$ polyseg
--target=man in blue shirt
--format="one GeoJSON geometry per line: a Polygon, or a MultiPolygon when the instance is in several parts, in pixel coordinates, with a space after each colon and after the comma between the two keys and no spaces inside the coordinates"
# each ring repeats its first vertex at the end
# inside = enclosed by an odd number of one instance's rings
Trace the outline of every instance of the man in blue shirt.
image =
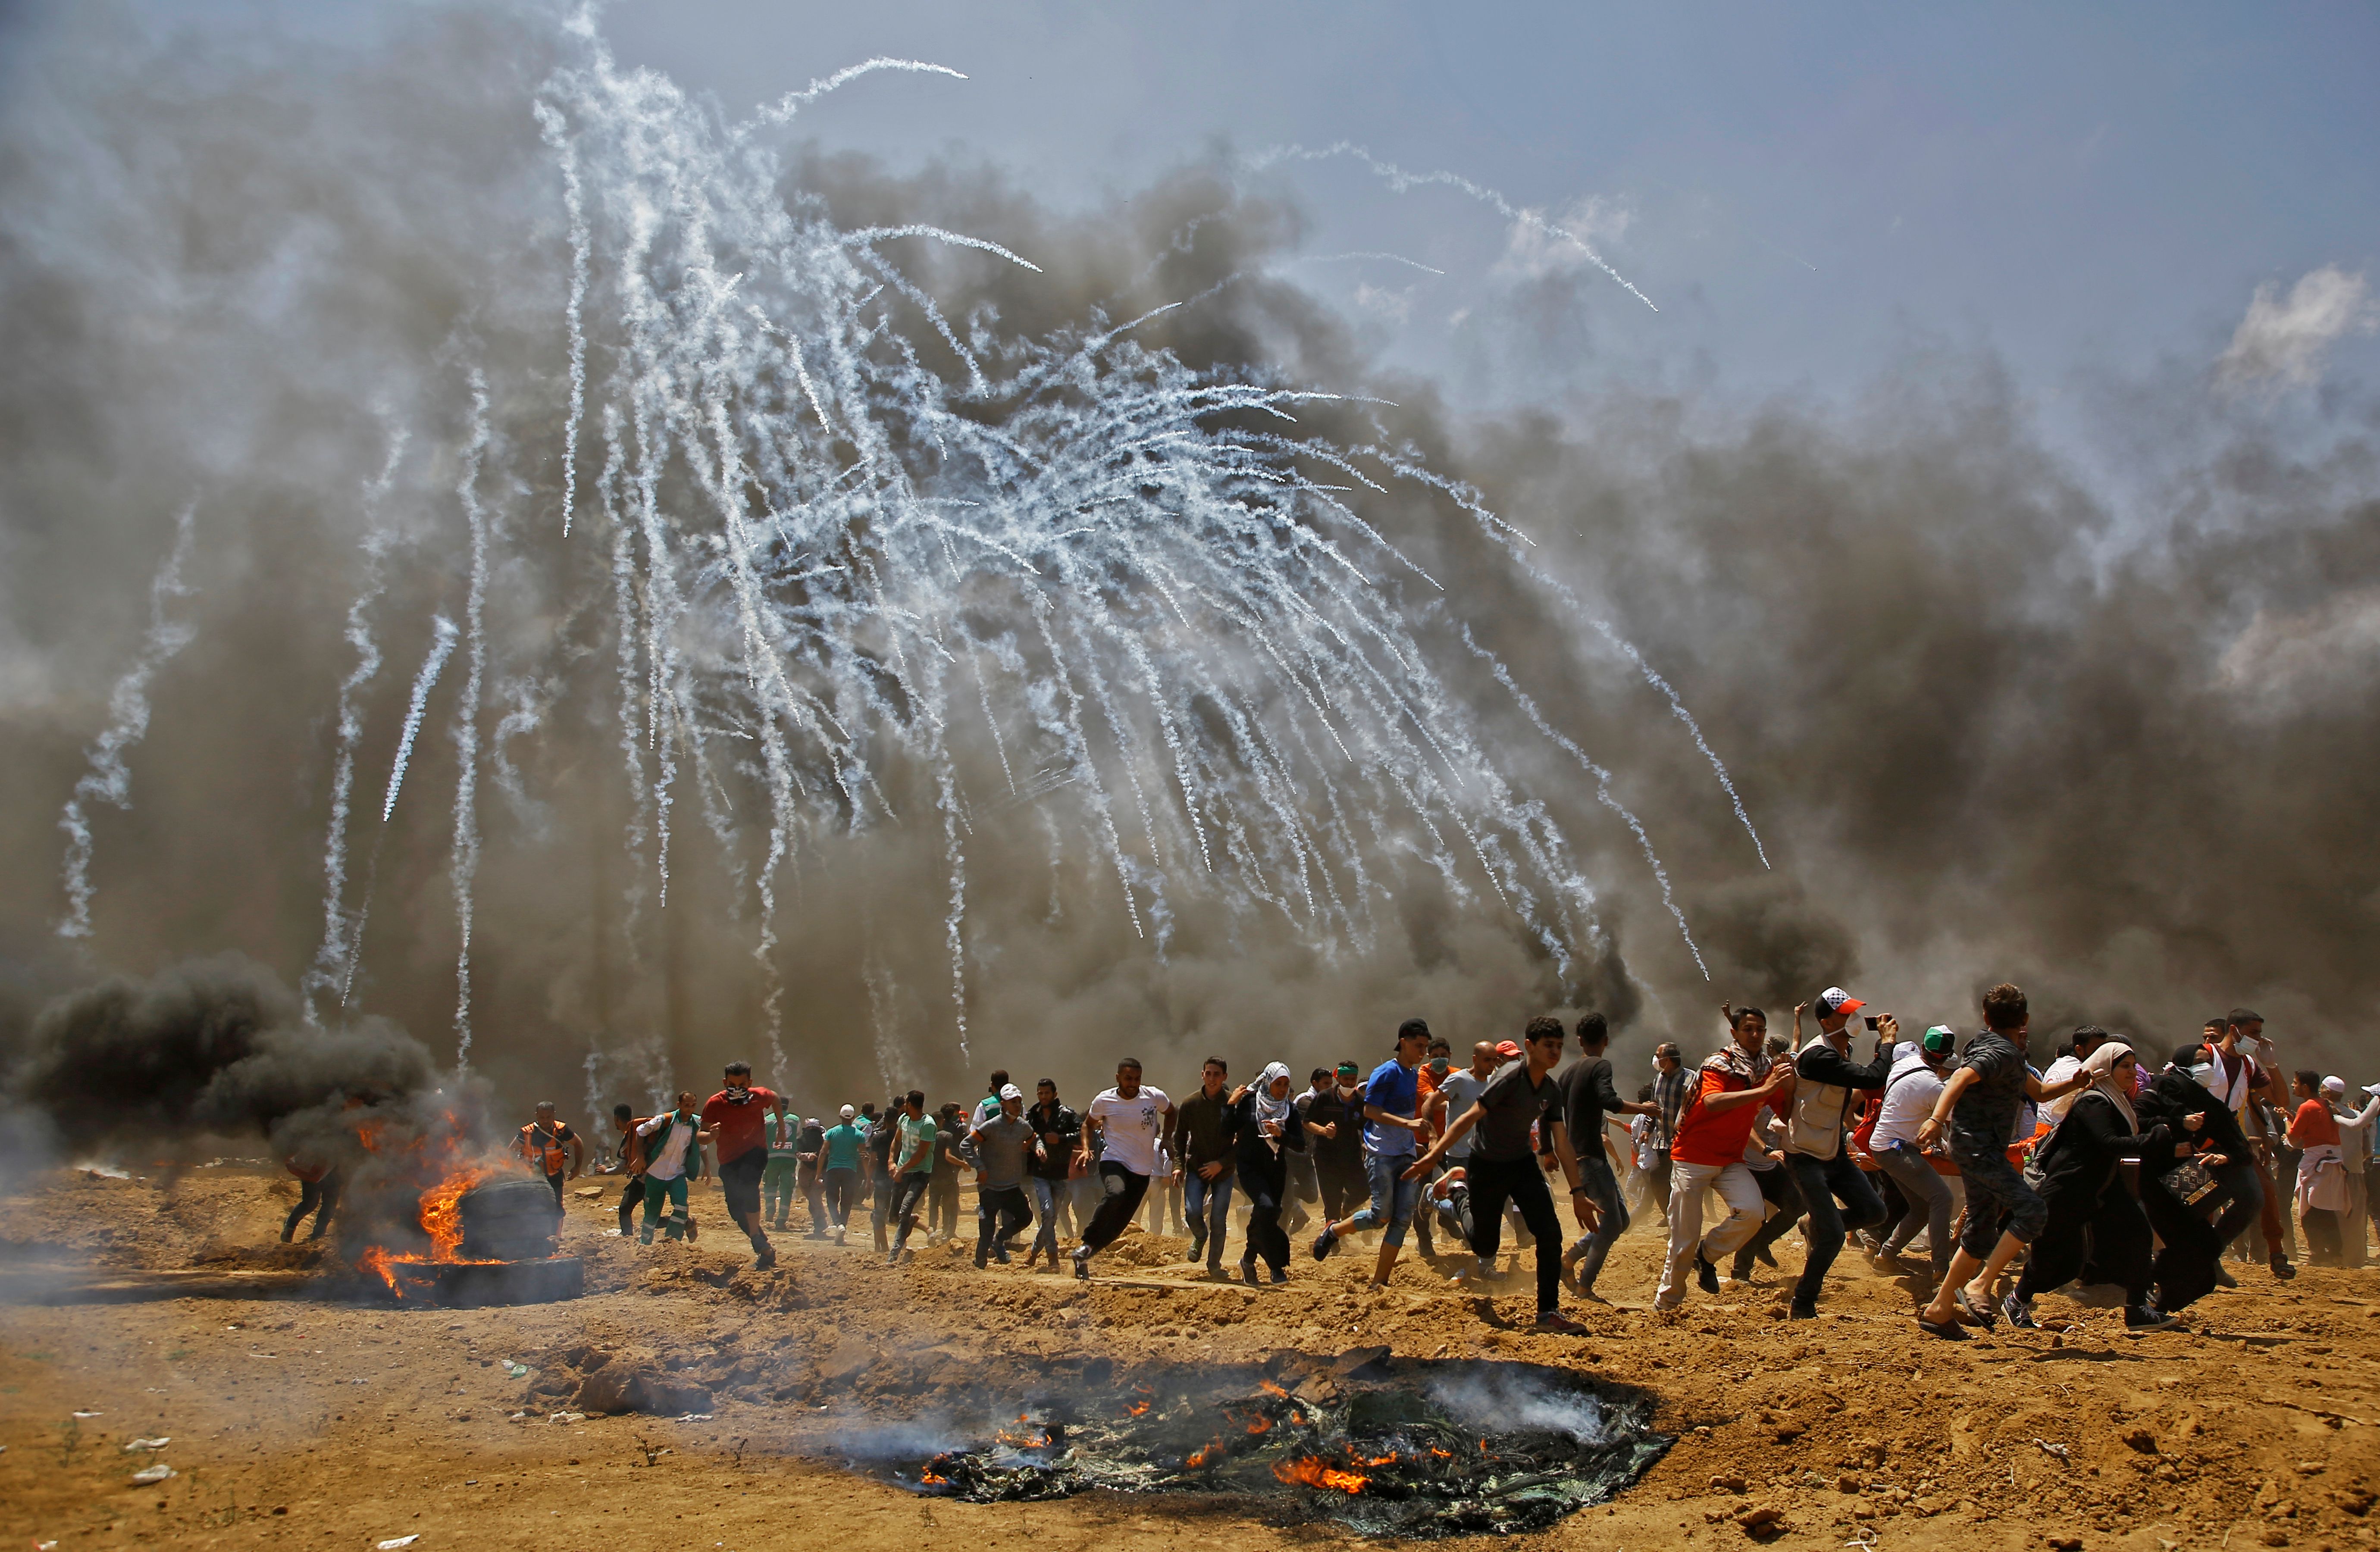
{"type": "Polygon", "coordinates": [[[1420,1182],[1401,1178],[1417,1152],[1417,1138],[1425,1124],[1417,1116],[1418,1070],[1430,1038],[1427,1023],[1417,1018],[1405,1021],[1398,1031],[1395,1058],[1378,1066],[1366,1083],[1362,1108],[1365,1171],[1370,1187],[1370,1204],[1342,1221],[1327,1224],[1312,1246],[1316,1260],[1327,1258],[1342,1235],[1360,1229],[1385,1228],[1371,1286],[1385,1286],[1397,1260],[1415,1206],[1420,1182]]]}

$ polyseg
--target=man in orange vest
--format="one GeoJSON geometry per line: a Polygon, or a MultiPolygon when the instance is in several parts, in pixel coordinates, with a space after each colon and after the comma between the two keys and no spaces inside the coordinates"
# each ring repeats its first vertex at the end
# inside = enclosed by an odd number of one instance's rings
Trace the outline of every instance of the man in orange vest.
{"type": "Polygon", "coordinates": [[[557,1209],[561,1209],[565,1179],[575,1179],[583,1171],[584,1143],[568,1125],[556,1121],[557,1108],[552,1101],[537,1103],[532,1122],[519,1129],[515,1149],[533,1170],[540,1172],[553,1193],[557,1209]]]}

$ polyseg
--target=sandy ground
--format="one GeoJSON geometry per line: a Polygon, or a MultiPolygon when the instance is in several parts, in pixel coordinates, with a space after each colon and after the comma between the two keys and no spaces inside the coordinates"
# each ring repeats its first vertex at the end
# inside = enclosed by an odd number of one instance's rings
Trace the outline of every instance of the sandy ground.
{"type": "MultiPolygon", "coordinates": [[[[1414,1358],[1478,1356],[1567,1364],[1655,1397],[1678,1445],[1626,1496],[1524,1540],[1605,1552],[1668,1546],[2033,1547],[2361,1547],[2380,1535],[2380,1270],[2310,1271],[2280,1286],[2258,1267],[2195,1310],[2188,1330],[2127,1337],[2119,1312],[2050,1295],[2041,1312],[2066,1328],[1940,1345],[1914,1331],[1909,1290],[1845,1255],[1818,1322],[1788,1324],[1777,1271],[1660,1318],[1646,1311],[1658,1245],[1641,1227],[1617,1249],[1583,1340],[1536,1336],[1526,1269],[1485,1291],[1408,1259],[1389,1291],[1367,1292],[1365,1246],[1318,1267],[1302,1255],[1285,1289],[1203,1284],[1178,1260],[1184,1242],[1128,1235],[1092,1284],[1012,1268],[976,1273],[964,1243],[889,1269],[866,1252],[780,1235],[781,1266],[754,1273],[712,1187],[696,1195],[700,1243],[643,1250],[605,1236],[610,1198],[571,1198],[565,1249],[588,1259],[589,1295],[562,1305],[464,1312],[349,1303],[310,1293],[104,1304],[0,1303],[0,1523],[10,1546],[367,1546],[410,1534],[420,1552],[447,1547],[892,1548],[949,1534],[970,1545],[1014,1538],[1062,1551],[1117,1546],[1249,1548],[1344,1537],[1330,1527],[1271,1522],[1258,1504],[1163,1497],[1090,1497],[1047,1504],[977,1506],[923,1499],[812,1458],[871,1422],[978,1414],[1029,1387],[1087,1388],[1376,1343],[1414,1358]],[[648,1412],[550,1422],[605,1370],[638,1380],[648,1412]],[[128,1480],[154,1461],[177,1473],[156,1485],[128,1480]],[[1742,1523],[1768,1508],[1783,1518],[1755,1533],[1742,1523]]],[[[297,1267],[309,1259],[271,1243],[295,1188],[263,1170],[225,1166],[164,1182],[58,1174],[30,1183],[0,1255],[0,1299],[111,1269],[297,1267]]],[[[1801,1257],[1791,1236],[1777,1248],[1789,1273],[1801,1257]]]]}

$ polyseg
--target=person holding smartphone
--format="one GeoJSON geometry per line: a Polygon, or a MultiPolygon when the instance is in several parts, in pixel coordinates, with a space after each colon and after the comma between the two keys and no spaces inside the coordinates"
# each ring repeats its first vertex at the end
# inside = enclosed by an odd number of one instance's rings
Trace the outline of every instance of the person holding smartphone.
{"type": "MultiPolygon", "coordinates": [[[[1892,1068],[1899,1026],[1893,1015],[1869,1016],[1868,1026],[1876,1032],[1876,1046],[1869,1063],[1853,1063],[1849,1019],[1866,1004],[1840,987],[1828,987],[1815,1000],[1818,1033],[1793,1059],[1797,1081],[1782,1161],[1800,1189],[1807,1214],[1805,1265],[1790,1301],[1789,1319],[1813,1319],[1824,1279],[1850,1231],[1882,1223],[1886,1213],[1882,1198],[1852,1158],[1844,1141],[1861,1094],[1884,1089],[1892,1068]]],[[[1794,1009],[1797,1040],[1803,1006],[1794,1009]]]]}

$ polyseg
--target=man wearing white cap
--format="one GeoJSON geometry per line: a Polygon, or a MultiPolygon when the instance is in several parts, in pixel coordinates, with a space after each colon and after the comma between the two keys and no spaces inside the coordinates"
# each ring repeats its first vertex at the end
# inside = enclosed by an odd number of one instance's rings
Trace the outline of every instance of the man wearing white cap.
{"type": "Polygon", "coordinates": [[[855,1124],[858,1111],[847,1103],[840,1108],[839,1124],[827,1130],[822,1136],[822,1175],[825,1198],[837,1245],[844,1243],[851,1213],[857,1200],[866,1133],[855,1124]]]}
{"type": "Polygon", "coordinates": [[[1004,1267],[1011,1259],[1010,1239],[1032,1222],[1032,1213],[1026,1197],[1025,1184],[1029,1168],[1042,1147],[1037,1132],[1023,1119],[1024,1095],[1014,1083],[1003,1083],[997,1096],[999,1109],[991,1119],[978,1122],[971,1131],[978,1176],[979,1235],[974,1264],[980,1269],[992,1255],[1004,1267]]]}
{"type": "MultiPolygon", "coordinates": [[[[1850,1231],[1882,1223],[1886,1214],[1881,1196],[1852,1159],[1844,1141],[1863,1093],[1883,1089],[1891,1072],[1899,1025],[1889,1014],[1874,1021],[1878,1041],[1869,1064],[1853,1063],[1849,1021],[1865,1003],[1837,986],[1822,991],[1815,1006],[1819,1032],[1795,1057],[1796,1083],[1785,1148],[1785,1167],[1791,1171],[1808,1212],[1805,1264],[1790,1302],[1789,1319],[1813,1319],[1824,1279],[1850,1231]]],[[[1800,1007],[1795,1008],[1798,1038],[1800,1007]]]]}
{"type": "Polygon", "coordinates": [[[2336,1074],[2323,1079],[2320,1095],[2337,1120],[2349,1202],[2341,1217],[2341,1243],[2343,1264],[2351,1268],[2367,1265],[2366,1227],[2372,1217],[2368,1173],[2373,1140],[2373,1123],[2380,1115],[2380,1083],[2367,1086],[2362,1097],[2367,1101],[2360,1110],[2350,1108],[2347,1083],[2336,1074]]]}

